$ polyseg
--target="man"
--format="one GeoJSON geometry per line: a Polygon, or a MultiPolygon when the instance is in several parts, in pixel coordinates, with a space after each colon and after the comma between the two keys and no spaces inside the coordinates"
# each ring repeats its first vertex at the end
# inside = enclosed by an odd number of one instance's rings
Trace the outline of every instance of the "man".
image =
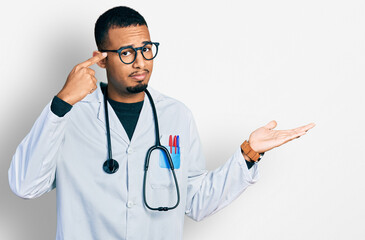
{"type": "Polygon", "coordinates": [[[9,184],[14,193],[23,198],[35,198],[56,188],[57,194],[57,239],[181,239],[185,214],[195,220],[199,221],[226,206],[241,194],[246,188],[257,180],[257,161],[264,152],[305,134],[315,124],[311,124],[291,130],[275,131],[276,122],[272,121],[265,126],[254,131],[225,164],[214,171],[207,171],[196,126],[192,114],[183,104],[148,87],[153,68],[153,60],[157,55],[159,43],[151,41],[147,25],[144,19],[138,12],[126,7],[117,7],[109,10],[99,17],[95,26],[95,37],[99,52],[94,50],[93,57],[75,66],[70,73],[63,88],[45,108],[31,130],[18,147],[13,157],[9,172],[9,184]],[[107,72],[108,84],[98,83],[93,70],[88,67],[96,63],[107,72]],[[161,150],[151,152],[150,158],[146,158],[150,149],[156,142],[160,142],[171,156],[171,163],[161,150]],[[145,159],[149,159],[148,169],[145,165],[145,159]],[[157,112],[155,117],[153,101],[157,112]]]}

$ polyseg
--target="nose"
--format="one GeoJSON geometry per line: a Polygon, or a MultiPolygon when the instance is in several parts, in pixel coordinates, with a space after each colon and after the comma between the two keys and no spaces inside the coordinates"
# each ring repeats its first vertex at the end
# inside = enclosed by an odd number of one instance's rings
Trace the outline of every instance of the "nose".
{"type": "Polygon", "coordinates": [[[145,64],[145,60],[143,56],[142,55],[141,50],[139,50],[138,52],[137,50],[136,57],[136,58],[132,65],[133,65],[134,68],[144,68],[145,64]]]}

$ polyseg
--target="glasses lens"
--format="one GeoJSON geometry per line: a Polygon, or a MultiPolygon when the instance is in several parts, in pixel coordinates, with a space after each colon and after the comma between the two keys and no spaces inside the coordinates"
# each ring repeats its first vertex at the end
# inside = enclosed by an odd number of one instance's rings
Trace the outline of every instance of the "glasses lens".
{"type": "Polygon", "coordinates": [[[121,59],[124,63],[128,64],[133,62],[135,58],[135,54],[136,54],[134,50],[135,49],[129,48],[125,48],[127,49],[123,49],[120,54],[121,59]]]}
{"type": "Polygon", "coordinates": [[[150,43],[148,44],[147,44],[143,47],[142,52],[143,55],[145,59],[150,60],[154,58],[156,56],[157,52],[157,48],[155,44],[150,43]]]}

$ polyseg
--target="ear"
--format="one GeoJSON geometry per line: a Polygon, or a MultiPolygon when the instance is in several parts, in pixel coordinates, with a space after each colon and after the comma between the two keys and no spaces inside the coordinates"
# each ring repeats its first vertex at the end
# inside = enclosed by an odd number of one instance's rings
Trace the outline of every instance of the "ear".
{"type": "MultiPolygon", "coordinates": [[[[106,58],[108,57],[104,58],[98,62],[97,63],[98,66],[105,69],[106,67],[106,58]]],[[[101,54],[101,52],[99,51],[93,51],[93,57],[99,54],[101,54]]]]}

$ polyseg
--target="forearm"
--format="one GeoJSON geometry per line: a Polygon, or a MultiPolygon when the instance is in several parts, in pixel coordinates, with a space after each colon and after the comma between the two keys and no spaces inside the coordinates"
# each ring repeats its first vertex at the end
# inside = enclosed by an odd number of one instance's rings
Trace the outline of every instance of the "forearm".
{"type": "Polygon", "coordinates": [[[55,96],[52,101],[51,106],[51,111],[56,115],[59,117],[62,117],[71,110],[72,106],[72,105],[68,103],[56,96],[55,96]]]}
{"type": "Polygon", "coordinates": [[[227,205],[239,196],[247,187],[256,182],[257,178],[257,165],[254,165],[250,171],[247,166],[240,150],[237,150],[234,154],[224,165],[213,171],[209,171],[202,180],[199,190],[194,194],[189,211],[187,215],[195,220],[199,221],[208,216],[214,213],[227,205]]]}
{"type": "Polygon", "coordinates": [[[12,160],[8,173],[9,183],[10,187],[15,194],[23,198],[32,198],[37,197],[50,190],[55,187],[52,185],[55,178],[56,162],[57,153],[61,146],[65,131],[66,121],[67,121],[66,117],[61,118],[57,116],[50,110],[50,103],[44,109],[34,124],[31,130],[28,134],[18,146],[12,160]]]}

